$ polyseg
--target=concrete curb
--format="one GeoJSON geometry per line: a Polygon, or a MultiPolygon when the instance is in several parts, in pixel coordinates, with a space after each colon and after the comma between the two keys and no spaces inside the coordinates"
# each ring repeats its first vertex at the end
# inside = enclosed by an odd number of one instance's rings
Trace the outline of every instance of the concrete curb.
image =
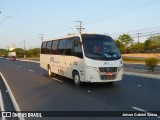
{"type": "Polygon", "coordinates": [[[29,60],[28,60],[16,59],[20,61],[30,62],[37,63],[41,63],[39,61],[29,60]]]}
{"type": "Polygon", "coordinates": [[[17,58],[17,60],[21,61],[32,62],[36,63],[40,63],[39,59],[31,59],[33,58],[29,59],[21,59],[17,58]]]}

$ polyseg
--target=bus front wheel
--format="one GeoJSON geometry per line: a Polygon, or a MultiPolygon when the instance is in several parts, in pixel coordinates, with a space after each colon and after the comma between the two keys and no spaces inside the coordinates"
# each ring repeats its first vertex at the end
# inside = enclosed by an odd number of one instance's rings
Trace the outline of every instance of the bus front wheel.
{"type": "Polygon", "coordinates": [[[75,73],[74,71],[73,77],[75,85],[79,87],[81,84],[79,73],[76,71],[75,73]]]}

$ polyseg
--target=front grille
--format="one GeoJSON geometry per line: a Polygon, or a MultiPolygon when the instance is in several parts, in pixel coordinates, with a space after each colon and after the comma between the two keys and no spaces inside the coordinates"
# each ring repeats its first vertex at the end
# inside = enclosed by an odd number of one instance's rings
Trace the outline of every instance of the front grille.
{"type": "Polygon", "coordinates": [[[116,79],[117,75],[117,67],[99,67],[99,73],[101,80],[112,80],[116,79]],[[106,75],[106,72],[112,72],[113,75],[106,75]]]}
{"type": "Polygon", "coordinates": [[[117,67],[99,67],[99,72],[117,72],[117,67]]]}

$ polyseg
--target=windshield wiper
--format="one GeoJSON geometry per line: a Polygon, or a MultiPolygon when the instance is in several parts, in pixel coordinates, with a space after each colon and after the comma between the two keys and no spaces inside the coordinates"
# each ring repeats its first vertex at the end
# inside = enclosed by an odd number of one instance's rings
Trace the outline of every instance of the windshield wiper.
{"type": "Polygon", "coordinates": [[[99,55],[104,55],[102,53],[90,52],[86,52],[89,53],[99,55]]]}
{"type": "Polygon", "coordinates": [[[117,57],[119,57],[121,56],[117,53],[113,51],[107,51],[103,53],[111,55],[112,53],[112,55],[115,54],[116,54],[117,57]]]}

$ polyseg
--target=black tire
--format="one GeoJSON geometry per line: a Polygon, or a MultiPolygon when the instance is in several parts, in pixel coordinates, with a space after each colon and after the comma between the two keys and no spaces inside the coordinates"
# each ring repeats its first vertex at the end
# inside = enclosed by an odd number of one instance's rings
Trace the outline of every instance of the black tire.
{"type": "Polygon", "coordinates": [[[79,74],[76,70],[73,75],[73,79],[75,84],[77,87],[81,86],[82,83],[81,83],[79,74]]]}
{"type": "Polygon", "coordinates": [[[108,85],[113,85],[115,83],[113,82],[108,82],[108,85]]]}
{"type": "Polygon", "coordinates": [[[53,75],[51,71],[50,65],[48,68],[48,73],[49,77],[52,77],[53,75]]]}

